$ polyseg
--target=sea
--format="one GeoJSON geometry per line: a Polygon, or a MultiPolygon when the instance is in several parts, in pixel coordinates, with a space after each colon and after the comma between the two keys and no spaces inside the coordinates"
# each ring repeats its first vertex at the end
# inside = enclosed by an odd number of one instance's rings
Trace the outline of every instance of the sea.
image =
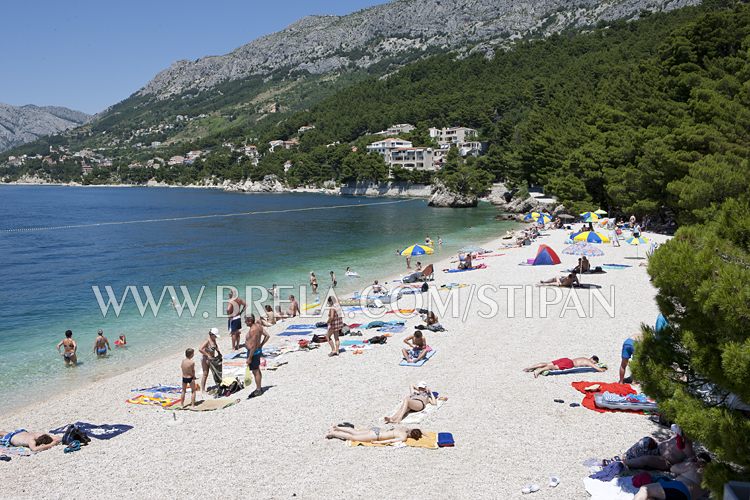
{"type": "Polygon", "coordinates": [[[514,225],[494,220],[497,210],[487,203],[471,209],[431,208],[424,199],[346,197],[304,193],[264,194],[232,193],[211,189],[112,187],[20,186],[0,186],[0,399],[7,410],[128,370],[192,346],[196,348],[209,328],[215,326],[225,335],[227,323],[222,310],[227,287],[235,286],[244,298],[248,286],[256,299],[274,284],[295,288],[280,288],[281,296],[303,295],[303,302],[315,302],[308,286],[309,272],[315,271],[323,294],[330,285],[329,271],[336,273],[340,296],[405,271],[405,260],[396,251],[429,238],[445,242],[431,256],[413,257],[426,263],[456,252],[459,248],[498,236],[514,225]],[[67,369],[55,347],[69,328],[78,344],[79,366],[67,369]],[[127,348],[115,348],[107,358],[97,359],[93,347],[97,330],[103,329],[111,344],[123,333],[127,337],[127,348]],[[187,305],[185,291],[196,306],[179,311],[181,303],[187,305]],[[348,266],[360,277],[345,275],[348,266]],[[149,290],[154,304],[161,306],[149,308],[149,290]],[[105,313],[101,308],[113,299],[105,313]]]}

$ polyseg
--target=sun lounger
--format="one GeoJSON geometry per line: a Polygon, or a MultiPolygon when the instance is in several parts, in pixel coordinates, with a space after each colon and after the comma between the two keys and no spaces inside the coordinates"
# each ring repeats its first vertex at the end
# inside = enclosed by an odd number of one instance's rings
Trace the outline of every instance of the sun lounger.
{"type": "Polygon", "coordinates": [[[428,360],[436,354],[436,350],[433,349],[425,355],[425,357],[415,363],[409,363],[408,361],[404,360],[400,361],[400,366],[420,367],[424,365],[428,360]]]}
{"type": "Polygon", "coordinates": [[[418,441],[411,438],[408,438],[405,443],[384,444],[358,441],[347,441],[347,445],[353,447],[359,446],[376,447],[404,447],[404,446],[416,448],[438,449],[437,433],[433,432],[424,432],[422,436],[418,441]]]}
{"type": "Polygon", "coordinates": [[[425,266],[419,278],[419,280],[423,281],[427,281],[434,280],[434,268],[433,264],[428,264],[430,265],[425,266]]]}

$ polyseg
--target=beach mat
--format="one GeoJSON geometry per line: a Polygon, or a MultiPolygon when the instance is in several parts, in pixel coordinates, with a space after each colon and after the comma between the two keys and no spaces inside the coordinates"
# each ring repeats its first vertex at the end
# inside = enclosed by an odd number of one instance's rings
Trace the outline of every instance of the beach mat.
{"type": "Polygon", "coordinates": [[[640,410],[618,410],[598,407],[595,402],[595,393],[601,393],[608,392],[624,396],[637,394],[637,391],[629,384],[578,381],[571,383],[572,387],[585,395],[581,404],[586,408],[599,413],[612,412],[622,412],[640,414],[645,413],[640,410]],[[599,391],[584,391],[585,388],[596,384],[600,385],[599,391]]]}
{"type": "Polygon", "coordinates": [[[127,403],[139,405],[150,406],[158,406],[164,408],[168,408],[174,406],[182,400],[180,398],[162,397],[157,397],[141,394],[127,400],[126,401],[127,403]]]}
{"type": "Polygon", "coordinates": [[[176,410],[197,411],[210,411],[224,409],[240,402],[240,399],[226,398],[220,398],[218,399],[209,399],[198,401],[196,402],[195,406],[185,406],[179,405],[172,408],[176,410]]]}
{"type": "Polygon", "coordinates": [[[543,376],[550,376],[571,374],[586,373],[594,373],[598,371],[591,367],[576,367],[571,369],[561,370],[551,370],[545,371],[540,374],[543,376]]]}
{"type": "Polygon", "coordinates": [[[433,432],[424,432],[422,436],[418,441],[411,438],[408,438],[405,443],[391,444],[384,444],[356,441],[347,441],[347,445],[353,447],[360,446],[375,447],[379,447],[383,448],[388,447],[407,447],[431,449],[438,449],[437,433],[433,432]]]}
{"type": "Polygon", "coordinates": [[[11,457],[24,457],[31,456],[33,453],[29,448],[25,447],[8,447],[0,445],[0,455],[5,455],[11,457]]]}
{"type": "MultiPolygon", "coordinates": [[[[100,425],[77,421],[73,424],[85,433],[88,437],[100,440],[108,440],[133,429],[133,426],[124,424],[102,424],[100,425]]],[[[68,427],[68,425],[49,431],[52,434],[64,434],[68,427]]]]}
{"type": "Polygon", "coordinates": [[[424,365],[428,360],[436,354],[436,350],[433,349],[425,355],[426,356],[419,361],[415,363],[410,363],[405,360],[402,360],[399,365],[402,366],[416,367],[420,367],[424,365]]]}

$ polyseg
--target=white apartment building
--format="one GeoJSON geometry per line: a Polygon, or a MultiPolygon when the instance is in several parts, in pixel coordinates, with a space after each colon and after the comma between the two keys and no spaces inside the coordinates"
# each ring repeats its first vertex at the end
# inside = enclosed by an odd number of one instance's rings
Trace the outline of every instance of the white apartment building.
{"type": "Polygon", "coordinates": [[[440,129],[432,127],[429,130],[430,137],[436,140],[439,144],[449,144],[458,146],[459,145],[474,140],[478,135],[478,130],[465,127],[449,127],[440,129]]]}
{"type": "Polygon", "coordinates": [[[442,148],[438,149],[419,147],[414,147],[410,141],[394,138],[390,138],[375,142],[367,146],[368,153],[377,153],[382,155],[386,163],[390,166],[399,166],[406,169],[415,170],[427,170],[434,171],[439,169],[442,165],[443,159],[449,148],[442,148]]]}
{"type": "Polygon", "coordinates": [[[396,124],[389,127],[388,129],[377,132],[373,135],[397,135],[403,133],[408,133],[412,131],[416,128],[415,126],[407,123],[403,124],[396,124]]]}

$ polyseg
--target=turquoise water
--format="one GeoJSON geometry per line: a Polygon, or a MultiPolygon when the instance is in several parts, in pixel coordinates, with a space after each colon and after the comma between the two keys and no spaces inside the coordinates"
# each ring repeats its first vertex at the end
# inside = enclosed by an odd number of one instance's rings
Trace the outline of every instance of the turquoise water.
{"type": "Polygon", "coordinates": [[[41,398],[55,390],[65,390],[83,383],[132,368],[197,343],[208,328],[215,325],[225,334],[227,320],[216,315],[216,286],[234,285],[244,294],[245,286],[307,285],[310,270],[316,272],[323,292],[330,282],[328,271],[336,272],[340,291],[349,291],[404,270],[404,259],[395,255],[395,249],[423,241],[426,235],[444,238],[445,244],[433,257],[413,258],[427,263],[468,243],[486,240],[503,232],[511,225],[494,221],[495,209],[488,205],[466,210],[433,209],[423,200],[336,197],[314,194],[244,194],[207,190],[158,188],[78,188],[47,186],[0,186],[0,259],[3,271],[0,286],[0,397],[11,407],[27,400],[29,393],[41,398]],[[206,287],[195,314],[178,317],[167,293],[156,317],[149,311],[142,317],[131,295],[117,318],[111,311],[103,317],[92,287],[99,286],[106,300],[106,285],[111,286],[119,300],[127,286],[150,286],[157,302],[164,286],[174,286],[181,301],[180,286],[186,286],[195,300],[202,286],[206,287]],[[97,328],[102,328],[112,343],[121,332],[127,335],[129,346],[105,359],[95,359],[93,345],[97,328]],[[69,328],[79,344],[79,367],[67,370],[54,348],[69,328]],[[348,278],[343,271],[350,265],[362,278],[348,278]]]}

